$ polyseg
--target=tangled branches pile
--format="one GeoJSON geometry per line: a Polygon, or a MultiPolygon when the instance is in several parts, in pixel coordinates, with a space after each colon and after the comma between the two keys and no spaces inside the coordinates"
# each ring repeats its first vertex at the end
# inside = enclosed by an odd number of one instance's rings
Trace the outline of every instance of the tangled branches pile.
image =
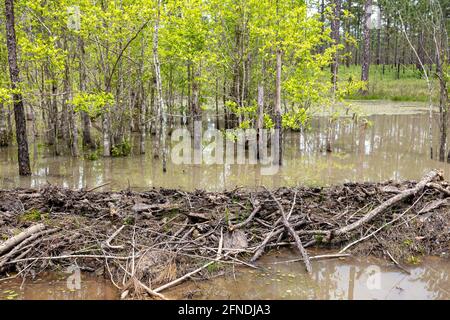
{"type": "Polygon", "coordinates": [[[155,189],[145,192],[122,191],[118,192],[97,192],[86,190],[75,191],[50,185],[40,190],[28,189],[0,190],[0,275],[9,276],[11,272],[24,277],[46,270],[57,270],[75,264],[83,270],[104,274],[126,295],[138,297],[145,293],[154,297],[165,298],[160,292],[193,276],[207,277],[213,273],[216,265],[238,264],[250,266],[266,251],[282,246],[293,246],[298,248],[308,271],[310,270],[308,247],[335,248],[338,253],[371,254],[406,260],[416,255],[448,254],[450,239],[450,188],[438,171],[432,171],[419,182],[349,183],[329,188],[312,188],[306,187],[250,190],[241,188],[220,193],[200,191],[190,192],[166,189],[155,189]]]}

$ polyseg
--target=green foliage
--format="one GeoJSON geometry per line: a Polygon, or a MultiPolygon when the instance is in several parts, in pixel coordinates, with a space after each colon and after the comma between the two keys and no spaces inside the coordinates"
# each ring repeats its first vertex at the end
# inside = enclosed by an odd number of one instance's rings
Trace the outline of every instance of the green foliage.
{"type": "Polygon", "coordinates": [[[99,154],[98,150],[94,150],[96,151],[89,152],[89,153],[85,155],[85,159],[91,161],[95,161],[99,159],[99,154]]]}
{"type": "Polygon", "coordinates": [[[301,127],[306,125],[306,124],[309,119],[309,117],[306,111],[306,109],[302,108],[298,108],[298,109],[287,112],[282,115],[282,127],[285,128],[289,128],[293,130],[300,130],[301,127]]]}
{"type": "Polygon", "coordinates": [[[86,93],[82,92],[75,95],[71,102],[76,112],[83,111],[92,119],[96,119],[109,109],[108,108],[114,104],[114,96],[110,93],[103,92],[93,93],[86,93]]]}
{"type": "Polygon", "coordinates": [[[124,141],[120,143],[113,146],[111,150],[111,155],[114,157],[125,157],[131,154],[131,144],[129,140],[124,140],[124,141]]]}
{"type": "Polygon", "coordinates": [[[265,113],[264,112],[263,119],[263,126],[264,128],[269,130],[273,128],[274,128],[274,123],[272,119],[269,114],[265,113]]]}

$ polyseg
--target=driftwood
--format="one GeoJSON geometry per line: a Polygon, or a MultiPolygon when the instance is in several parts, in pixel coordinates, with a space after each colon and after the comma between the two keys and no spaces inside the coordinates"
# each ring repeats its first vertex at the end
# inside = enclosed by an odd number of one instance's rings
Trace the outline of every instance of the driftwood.
{"type": "Polygon", "coordinates": [[[19,234],[5,241],[4,243],[0,245],[0,256],[7,252],[30,236],[45,229],[45,225],[43,224],[38,224],[30,227],[25,230],[19,234]]]}

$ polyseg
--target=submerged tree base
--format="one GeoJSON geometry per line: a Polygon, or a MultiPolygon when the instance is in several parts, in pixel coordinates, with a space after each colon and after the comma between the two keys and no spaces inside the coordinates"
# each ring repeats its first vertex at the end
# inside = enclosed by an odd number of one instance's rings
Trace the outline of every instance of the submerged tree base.
{"type": "MultiPolygon", "coordinates": [[[[219,265],[236,264],[251,266],[265,252],[281,246],[329,248],[336,251],[337,256],[351,254],[384,256],[399,265],[403,263],[418,263],[422,255],[439,255],[448,257],[450,242],[450,188],[437,171],[431,171],[421,182],[349,183],[328,188],[307,187],[253,190],[240,188],[220,193],[200,191],[190,192],[166,189],[155,189],[145,192],[124,191],[116,192],[75,191],[50,185],[40,190],[30,189],[0,190],[0,274],[7,278],[11,272],[18,272],[18,276],[29,277],[43,271],[58,270],[75,265],[84,270],[106,275],[123,293],[123,297],[137,298],[147,296],[162,298],[164,290],[194,276],[207,278],[219,270],[219,265]],[[298,235],[295,240],[292,236],[292,231],[298,235]]],[[[306,262],[310,258],[307,253],[300,257],[306,262]]]]}

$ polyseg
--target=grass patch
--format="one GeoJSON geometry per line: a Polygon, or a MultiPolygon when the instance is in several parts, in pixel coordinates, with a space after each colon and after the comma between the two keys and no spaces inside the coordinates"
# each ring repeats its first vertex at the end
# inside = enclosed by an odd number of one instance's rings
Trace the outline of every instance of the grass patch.
{"type": "MultiPolygon", "coordinates": [[[[421,72],[416,69],[415,65],[408,65],[401,69],[399,78],[398,79],[396,69],[386,65],[384,73],[381,65],[377,66],[372,65],[370,68],[368,90],[368,95],[362,95],[358,93],[346,97],[346,99],[353,100],[388,100],[400,102],[406,102],[417,101],[424,102],[428,101],[428,89],[426,81],[421,72]]],[[[340,81],[347,81],[350,79],[360,79],[361,75],[361,66],[350,66],[349,68],[342,66],[339,73],[340,81]]],[[[433,79],[434,87],[434,94],[433,99],[436,103],[439,98],[439,89],[437,79],[433,79]]]]}

